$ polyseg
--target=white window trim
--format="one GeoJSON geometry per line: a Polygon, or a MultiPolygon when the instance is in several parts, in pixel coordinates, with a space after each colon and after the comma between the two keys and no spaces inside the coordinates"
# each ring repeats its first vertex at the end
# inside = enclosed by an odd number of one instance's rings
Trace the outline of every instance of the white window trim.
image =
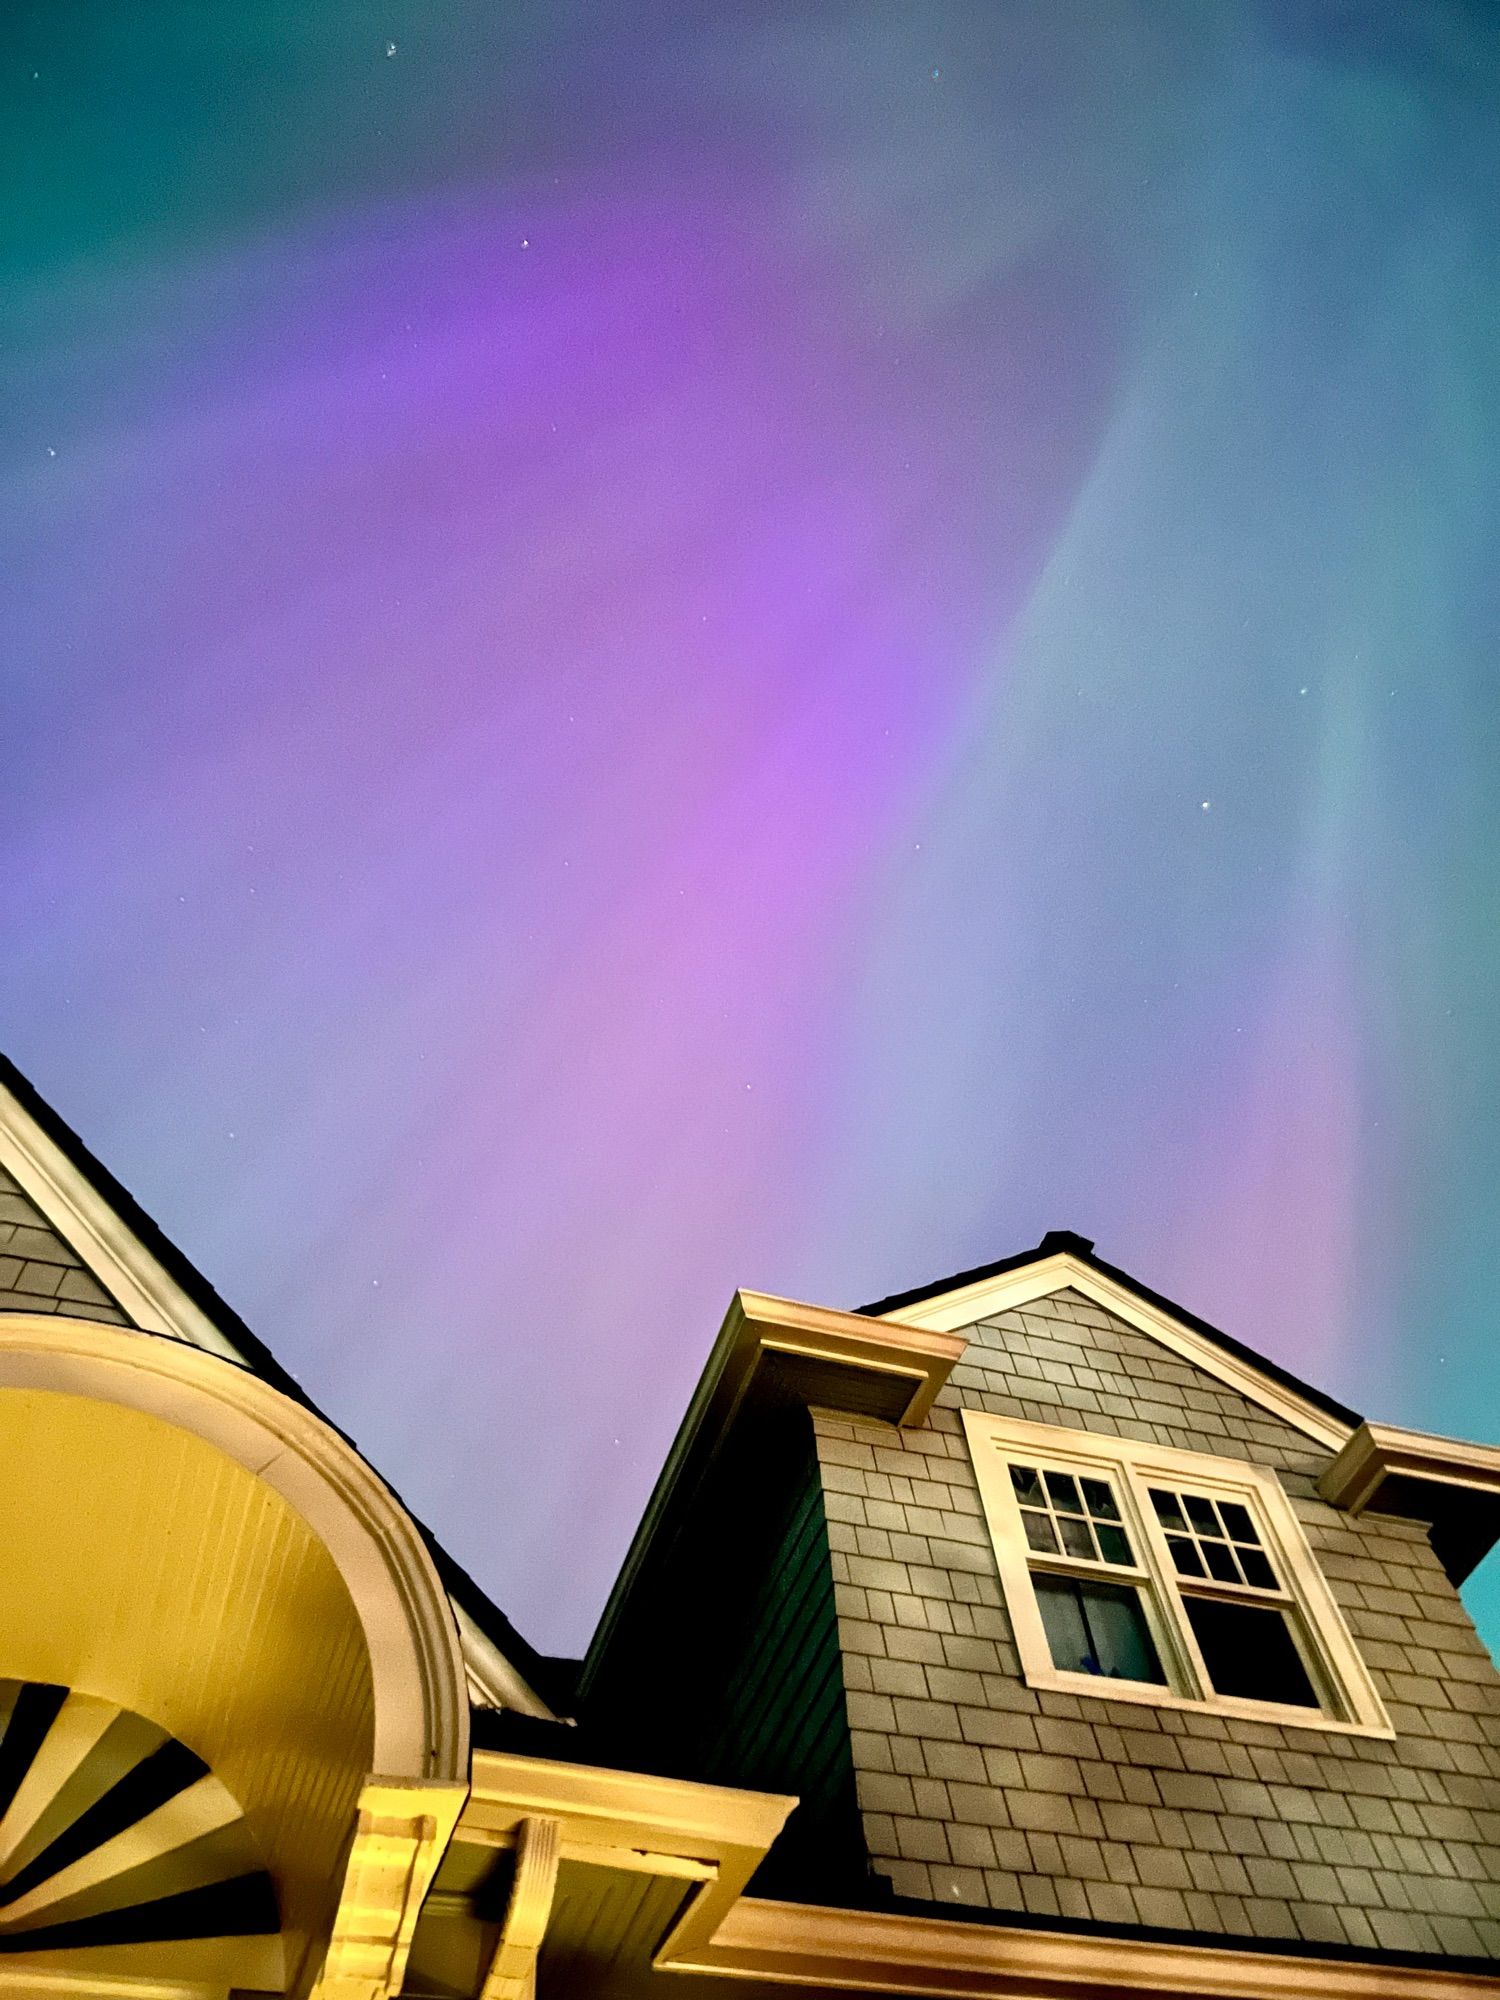
{"type": "Polygon", "coordinates": [[[1390,1739],[1395,1733],[1373,1680],[1310,1549],[1287,1495],[1272,1473],[1237,1460],[966,1410],[961,1412],[1026,1684],[1091,1698],[1194,1710],[1293,1727],[1390,1739]],[[1166,1539],[1147,1495],[1148,1482],[1239,1501],[1250,1508],[1282,1584],[1290,1628],[1321,1705],[1318,1711],[1221,1695],[1213,1690],[1183,1604],[1166,1539]],[[1053,1663],[1031,1579],[1033,1568],[1136,1584],[1169,1685],[1128,1682],[1059,1669],[1053,1663]],[[1008,1468],[1016,1461],[1111,1478],[1137,1558],[1137,1568],[1049,1561],[1028,1548],[1008,1468]]]}

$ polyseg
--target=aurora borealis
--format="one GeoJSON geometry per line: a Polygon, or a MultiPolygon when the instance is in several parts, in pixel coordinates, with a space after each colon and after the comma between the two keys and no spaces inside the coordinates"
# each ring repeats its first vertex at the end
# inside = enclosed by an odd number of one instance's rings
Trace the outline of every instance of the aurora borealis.
{"type": "MultiPolygon", "coordinates": [[[[1500,14],[1475,0],[1049,0],[550,4],[13,0],[0,35],[5,153],[0,571],[6,579],[0,1042],[538,1645],[582,1646],[735,1284],[847,1305],[1024,1247],[1054,1226],[1375,1417],[1500,1439],[1493,1244],[1500,1193],[1500,596],[1500,14]]],[[[1495,1645],[1500,1583],[1482,1573],[1468,1595],[1495,1645]]]]}

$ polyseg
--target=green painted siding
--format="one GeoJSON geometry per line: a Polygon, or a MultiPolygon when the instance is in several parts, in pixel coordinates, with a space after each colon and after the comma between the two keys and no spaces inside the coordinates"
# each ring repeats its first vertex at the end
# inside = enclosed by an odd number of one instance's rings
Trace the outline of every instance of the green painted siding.
{"type": "Polygon", "coordinates": [[[783,1406],[744,1421],[691,1507],[670,1548],[659,1552],[625,1626],[612,1646],[588,1722],[601,1730],[622,1762],[708,1782],[797,1795],[800,1803],[755,1885],[757,1892],[818,1899],[862,1894],[866,1868],[855,1797],[826,1517],[810,1421],[804,1409],[783,1406]]]}

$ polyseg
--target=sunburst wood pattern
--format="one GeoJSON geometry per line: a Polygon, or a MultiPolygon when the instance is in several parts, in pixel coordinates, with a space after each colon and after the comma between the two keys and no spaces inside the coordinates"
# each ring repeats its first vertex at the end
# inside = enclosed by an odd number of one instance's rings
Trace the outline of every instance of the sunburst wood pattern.
{"type": "Polygon", "coordinates": [[[0,1681],[0,1954],[204,1938],[266,1936],[279,1930],[278,1900],[235,1800],[199,1757],[150,1721],[95,1697],[44,1683],[0,1681]]]}

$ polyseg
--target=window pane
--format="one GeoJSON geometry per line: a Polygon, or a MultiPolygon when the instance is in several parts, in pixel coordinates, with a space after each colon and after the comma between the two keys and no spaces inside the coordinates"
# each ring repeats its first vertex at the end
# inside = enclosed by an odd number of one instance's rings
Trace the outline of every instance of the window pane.
{"type": "Polygon", "coordinates": [[[1293,1640],[1284,1613],[1273,1607],[1242,1602],[1232,1603],[1184,1595],[1183,1602],[1215,1691],[1227,1696],[1316,1708],[1320,1706],[1293,1640]]]}
{"type": "Polygon", "coordinates": [[[1085,1519],[1063,1516],[1059,1521],[1064,1550],[1071,1555],[1094,1559],[1096,1552],[1089,1523],[1085,1519]]]}
{"type": "Polygon", "coordinates": [[[1276,1588],[1277,1580],[1269,1560],[1259,1549],[1241,1548],[1238,1552],[1247,1583],[1262,1588],[1276,1588]]]}
{"type": "Polygon", "coordinates": [[[1135,1590],[1118,1586],[1040,1575],[1032,1579],[1054,1663],[1060,1669],[1162,1685],[1165,1677],[1135,1590]]]}
{"type": "Polygon", "coordinates": [[[1054,1507],[1060,1512],[1080,1514],[1084,1511],[1075,1480],[1071,1475],[1049,1471],[1045,1475],[1048,1494],[1054,1507]]]}
{"type": "Polygon", "coordinates": [[[1202,1577],[1205,1572],[1195,1543],[1187,1539],[1172,1537],[1167,1542],[1178,1572],[1189,1577],[1202,1577]]]}
{"type": "Polygon", "coordinates": [[[1100,1479],[1082,1478],[1080,1482],[1083,1497],[1088,1513],[1097,1520],[1118,1521],[1120,1517],[1117,1504],[1111,1488],[1107,1482],[1100,1479]]]}
{"type": "Polygon", "coordinates": [[[1040,1506],[1045,1504],[1037,1471],[1032,1468],[1012,1464],[1010,1471],[1012,1484],[1018,1499],[1022,1505],[1040,1506]]]}
{"type": "Polygon", "coordinates": [[[1104,1584],[1082,1584],[1080,1588],[1084,1612],[1101,1674],[1126,1680],[1165,1684],[1165,1676],[1136,1591],[1104,1584]]]}
{"type": "Polygon", "coordinates": [[[1196,1495],[1183,1496],[1183,1503],[1190,1525],[1201,1534],[1213,1537],[1222,1537],[1222,1532],[1211,1501],[1196,1495]]]}
{"type": "Polygon", "coordinates": [[[1023,1510],[1022,1517],[1030,1549],[1046,1553],[1058,1553],[1058,1542],[1051,1518],[1048,1514],[1023,1510]]]}
{"type": "Polygon", "coordinates": [[[1220,1502],[1219,1509],[1225,1527],[1231,1539],[1237,1542],[1255,1544],[1259,1541],[1250,1513],[1243,1505],[1230,1501],[1220,1502]]]}
{"type": "Polygon", "coordinates": [[[1117,1564],[1131,1564],[1134,1559],[1127,1535],[1122,1527],[1101,1523],[1096,1530],[1101,1557],[1105,1562],[1117,1564]]]}
{"type": "Polygon", "coordinates": [[[1176,1495],[1163,1490],[1151,1489],[1151,1497],[1159,1519],[1165,1528],[1182,1532],[1186,1527],[1176,1495]]]}
{"type": "Polygon", "coordinates": [[[1076,1583],[1072,1579],[1036,1574],[1033,1578],[1036,1596],[1054,1665],[1063,1671],[1095,1671],[1090,1638],[1084,1620],[1076,1583]]]}
{"type": "Polygon", "coordinates": [[[1241,1579],[1234,1551],[1225,1542],[1205,1540],[1200,1546],[1211,1576],[1220,1581],[1238,1584],[1241,1579]]]}

